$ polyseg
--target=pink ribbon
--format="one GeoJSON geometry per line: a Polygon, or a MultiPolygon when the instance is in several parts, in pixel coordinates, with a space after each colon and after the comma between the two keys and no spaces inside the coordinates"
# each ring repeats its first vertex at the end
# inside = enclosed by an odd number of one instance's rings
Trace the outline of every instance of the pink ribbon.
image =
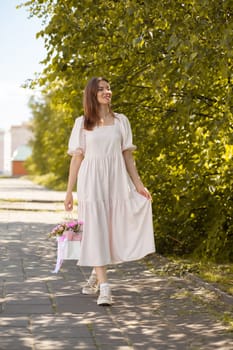
{"type": "Polygon", "coordinates": [[[83,236],[79,233],[76,233],[72,231],[64,231],[63,235],[59,236],[58,238],[58,242],[69,241],[81,241],[82,237],[83,236]]]}

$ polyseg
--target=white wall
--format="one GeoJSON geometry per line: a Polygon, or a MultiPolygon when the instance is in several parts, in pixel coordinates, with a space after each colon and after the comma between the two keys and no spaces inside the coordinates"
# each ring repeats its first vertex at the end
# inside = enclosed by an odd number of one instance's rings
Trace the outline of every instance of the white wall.
{"type": "Polygon", "coordinates": [[[4,168],[4,130],[1,130],[0,128],[0,175],[3,172],[4,168]]]}
{"type": "Polygon", "coordinates": [[[14,152],[19,146],[23,145],[27,145],[29,141],[32,137],[32,133],[29,128],[28,126],[29,125],[25,123],[18,126],[12,126],[10,130],[11,136],[11,156],[12,156],[14,152]]]}

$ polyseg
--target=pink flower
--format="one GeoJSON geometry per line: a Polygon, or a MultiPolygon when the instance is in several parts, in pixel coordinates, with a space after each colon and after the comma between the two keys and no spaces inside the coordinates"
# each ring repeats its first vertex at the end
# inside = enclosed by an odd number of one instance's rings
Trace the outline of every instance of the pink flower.
{"type": "Polygon", "coordinates": [[[78,223],[74,222],[70,222],[66,225],[69,227],[73,227],[78,223]]]}
{"type": "Polygon", "coordinates": [[[49,234],[49,238],[50,237],[62,236],[63,235],[65,231],[69,231],[73,233],[74,234],[81,234],[82,231],[83,221],[73,220],[69,222],[66,222],[56,225],[49,234]]]}

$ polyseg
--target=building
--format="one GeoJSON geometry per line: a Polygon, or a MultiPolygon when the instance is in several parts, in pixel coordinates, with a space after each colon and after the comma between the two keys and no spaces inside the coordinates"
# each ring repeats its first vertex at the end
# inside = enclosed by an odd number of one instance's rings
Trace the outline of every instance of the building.
{"type": "Polygon", "coordinates": [[[32,137],[32,133],[29,127],[29,124],[27,123],[22,123],[24,124],[12,126],[10,129],[11,139],[11,156],[12,158],[13,154],[17,148],[23,145],[28,145],[29,142],[32,137]]]}
{"type": "Polygon", "coordinates": [[[27,158],[31,155],[31,148],[27,145],[20,145],[14,152],[12,158],[12,176],[19,176],[26,175],[27,173],[27,171],[25,167],[25,162],[27,158]]]}
{"type": "Polygon", "coordinates": [[[27,173],[24,164],[26,159],[31,153],[29,145],[29,141],[31,140],[32,136],[32,131],[31,131],[28,123],[24,123],[22,124],[13,126],[9,129],[4,132],[3,140],[3,147],[0,148],[0,160],[3,156],[3,168],[2,172],[7,175],[11,175],[18,176],[23,175],[27,173]]]}

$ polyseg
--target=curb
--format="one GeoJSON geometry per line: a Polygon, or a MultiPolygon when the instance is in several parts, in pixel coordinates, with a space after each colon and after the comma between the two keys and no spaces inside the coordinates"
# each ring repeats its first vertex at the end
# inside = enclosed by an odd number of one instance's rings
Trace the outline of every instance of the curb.
{"type": "MultiPolygon", "coordinates": [[[[190,272],[180,269],[181,273],[177,273],[175,274],[180,276],[178,277],[184,278],[193,282],[201,286],[207,290],[213,292],[219,297],[222,302],[229,305],[229,306],[233,306],[233,296],[225,292],[214,285],[212,283],[205,281],[196,275],[190,272]]],[[[153,264],[155,258],[160,260],[160,264],[159,265],[167,265],[172,264],[174,263],[167,258],[157,253],[156,253],[155,257],[148,257],[148,259],[145,259],[145,263],[150,262],[153,264]]],[[[170,274],[168,270],[162,270],[160,271],[169,275],[170,274]]],[[[174,266],[178,267],[180,266],[181,268],[181,264],[175,262],[174,266]]],[[[156,269],[156,264],[154,266],[156,269]]],[[[157,268],[160,269],[160,267],[157,268]]],[[[157,263],[158,264],[158,260],[157,263]]]]}

